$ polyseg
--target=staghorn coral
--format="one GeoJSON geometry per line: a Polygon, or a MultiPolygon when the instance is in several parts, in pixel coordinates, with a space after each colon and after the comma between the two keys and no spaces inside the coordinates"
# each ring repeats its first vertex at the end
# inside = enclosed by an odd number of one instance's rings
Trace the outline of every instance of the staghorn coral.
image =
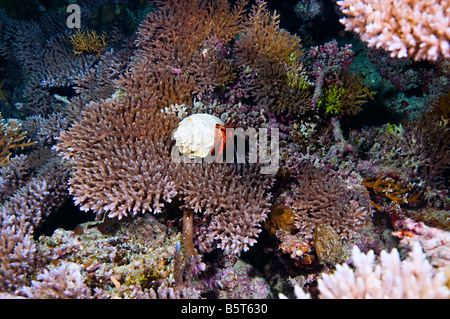
{"type": "Polygon", "coordinates": [[[67,195],[66,184],[68,176],[68,172],[61,164],[57,158],[48,162],[37,175],[30,180],[23,186],[15,191],[12,196],[2,203],[0,208],[0,290],[3,292],[15,293],[17,289],[28,283],[30,277],[38,266],[38,261],[36,257],[36,244],[33,239],[34,229],[39,225],[40,221],[62,204],[67,195]]]}
{"type": "Polygon", "coordinates": [[[0,33],[0,55],[4,56],[11,64],[15,66],[15,72],[18,73],[17,86],[23,87],[23,91],[21,95],[26,99],[26,110],[32,113],[42,115],[49,110],[53,109],[53,104],[55,100],[47,87],[66,87],[70,86],[77,72],[89,68],[98,57],[89,57],[84,55],[75,57],[70,48],[70,43],[68,37],[62,33],[55,34],[50,32],[46,32],[41,25],[36,22],[22,21],[13,20],[4,16],[4,25],[0,33]],[[52,85],[46,85],[43,81],[49,81],[52,85]]]}
{"type": "Polygon", "coordinates": [[[62,131],[66,130],[70,125],[70,120],[61,112],[56,113],[52,113],[45,118],[39,115],[35,116],[30,116],[25,119],[22,123],[22,127],[24,127],[28,133],[29,136],[34,136],[37,140],[38,146],[52,146],[56,143],[56,139],[62,131]]]}
{"type": "Polygon", "coordinates": [[[210,251],[216,246],[229,252],[238,253],[242,250],[246,251],[251,246],[256,243],[256,239],[261,230],[260,226],[266,218],[269,211],[270,190],[274,178],[260,174],[258,165],[238,169],[235,165],[219,164],[213,164],[204,168],[202,164],[185,164],[178,166],[175,170],[179,185],[178,186],[186,207],[191,209],[200,214],[204,220],[197,230],[198,235],[197,240],[200,251],[210,251]]]}
{"type": "MultiPolygon", "coordinates": [[[[170,141],[170,133],[176,122],[156,109],[158,95],[152,96],[150,101],[144,102],[147,94],[141,94],[139,101],[128,95],[107,99],[98,103],[92,103],[87,106],[82,119],[77,122],[67,131],[62,133],[59,138],[60,142],[56,147],[66,159],[71,160],[74,165],[75,170],[69,182],[71,186],[70,191],[74,196],[75,203],[80,206],[83,211],[94,210],[100,215],[106,212],[108,216],[121,218],[130,214],[148,211],[161,212],[160,198],[170,202],[177,193],[174,187],[174,181],[167,173],[170,169],[170,152],[166,143],[170,141]]],[[[154,77],[153,82],[147,82],[147,87],[155,90],[158,85],[154,77]]]]}
{"type": "Polygon", "coordinates": [[[363,228],[371,216],[370,201],[367,190],[362,186],[357,184],[350,186],[347,185],[348,181],[343,180],[339,175],[328,169],[319,167],[315,167],[306,161],[301,164],[297,185],[294,187],[291,206],[296,214],[296,225],[299,229],[301,234],[308,239],[313,238],[313,234],[317,225],[321,224],[330,226],[339,234],[341,238],[352,238],[359,230],[363,228]]]}
{"type": "Polygon", "coordinates": [[[8,166],[0,168],[0,202],[4,201],[16,191],[16,190],[25,185],[25,184],[32,174],[32,170],[30,168],[30,159],[25,155],[21,154],[12,158],[8,166]]]}
{"type": "MultiPolygon", "coordinates": [[[[365,254],[361,252],[357,246],[353,246],[351,258],[354,270],[345,263],[336,266],[335,272],[331,274],[325,274],[318,280],[319,298],[324,299],[436,299],[449,299],[450,291],[446,284],[446,277],[443,271],[436,271],[427,260],[419,244],[415,243],[406,260],[401,260],[398,252],[394,248],[389,254],[385,249],[381,252],[379,261],[375,261],[375,256],[372,250],[365,254]]],[[[296,285],[293,290],[297,299],[310,299],[311,295],[296,285]]],[[[287,298],[282,293],[279,298],[287,298]]]]}
{"type": "MultiPolygon", "coordinates": [[[[20,93],[11,100],[11,104],[20,103],[24,106],[24,110],[30,113],[44,116],[49,110],[60,111],[58,101],[55,92],[67,95],[67,99],[81,93],[73,91],[74,87],[83,87],[88,77],[91,81],[92,95],[105,97],[105,91],[109,92],[110,85],[103,87],[92,81],[93,75],[99,76],[94,80],[98,82],[110,84],[111,79],[115,74],[111,61],[116,63],[116,72],[123,66],[119,62],[127,64],[128,60],[124,56],[124,52],[131,51],[127,44],[130,37],[124,34],[120,37],[120,41],[116,41],[112,44],[103,47],[104,51],[109,50],[112,54],[99,56],[92,54],[74,54],[70,38],[70,33],[66,25],[66,16],[60,12],[49,10],[36,22],[14,20],[0,13],[0,23],[2,27],[0,31],[0,55],[7,59],[15,75],[14,85],[21,88],[20,93]],[[105,69],[105,60],[110,63],[105,69]]],[[[94,30],[91,25],[94,21],[86,19],[84,27],[94,30]]],[[[89,13],[88,9],[82,13],[89,13]]],[[[84,103],[89,101],[84,99],[84,103]]]]}
{"type": "Polygon", "coordinates": [[[347,16],[340,20],[348,31],[352,30],[359,34],[362,40],[368,43],[369,47],[382,48],[391,52],[391,56],[400,58],[409,57],[415,60],[425,60],[436,61],[439,57],[450,58],[449,30],[450,24],[448,18],[450,11],[450,1],[427,0],[423,1],[411,0],[394,1],[390,0],[366,0],[362,1],[348,0],[336,1],[342,12],[347,16]]]}
{"type": "Polygon", "coordinates": [[[34,270],[36,263],[35,255],[36,247],[33,237],[33,227],[27,219],[26,215],[17,215],[11,214],[4,209],[1,209],[0,222],[0,286],[0,291],[14,293],[18,287],[28,283],[28,278],[34,270]]]}

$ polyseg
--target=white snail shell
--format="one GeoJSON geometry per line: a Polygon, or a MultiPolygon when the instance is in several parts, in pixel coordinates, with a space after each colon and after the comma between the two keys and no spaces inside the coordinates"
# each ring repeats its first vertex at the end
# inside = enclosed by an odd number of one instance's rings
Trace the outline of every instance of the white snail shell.
{"type": "Polygon", "coordinates": [[[216,130],[216,124],[223,125],[225,124],[217,117],[209,114],[197,113],[185,118],[180,122],[178,128],[173,132],[173,137],[176,141],[176,145],[180,148],[181,153],[190,157],[199,157],[203,158],[206,157],[214,146],[216,130]]]}

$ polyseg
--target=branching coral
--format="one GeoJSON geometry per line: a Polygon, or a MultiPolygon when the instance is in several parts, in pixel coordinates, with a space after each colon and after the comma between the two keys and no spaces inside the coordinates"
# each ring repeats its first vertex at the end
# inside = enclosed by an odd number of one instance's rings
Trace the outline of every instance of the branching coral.
{"type": "Polygon", "coordinates": [[[215,74],[205,74],[202,70],[191,68],[195,56],[202,53],[212,34],[226,44],[238,30],[236,24],[240,19],[243,3],[239,2],[233,11],[226,2],[206,3],[199,1],[169,1],[158,12],[149,14],[139,28],[137,41],[138,47],[131,66],[119,83],[122,93],[111,98],[89,104],[78,121],[67,131],[62,133],[56,148],[62,156],[73,164],[74,171],[70,182],[70,192],[82,210],[94,210],[99,216],[106,212],[108,216],[120,218],[148,211],[156,213],[162,211],[162,207],[177,197],[183,202],[184,207],[195,211],[194,221],[199,219],[203,222],[197,226],[198,234],[195,240],[202,251],[209,251],[217,247],[235,253],[246,250],[255,243],[262,223],[268,212],[270,196],[268,192],[272,184],[272,177],[261,175],[256,165],[239,166],[226,164],[209,165],[205,163],[177,163],[171,159],[171,136],[180,119],[166,110],[172,105],[192,105],[193,94],[202,92],[202,83],[209,83],[211,89],[219,84],[215,79],[215,74]],[[197,81],[200,74],[205,82],[197,81]],[[191,24],[194,17],[199,24],[191,24]]]}
{"type": "Polygon", "coordinates": [[[17,148],[21,148],[35,144],[35,142],[25,141],[27,131],[21,131],[21,125],[18,121],[14,119],[7,121],[3,119],[0,112],[0,131],[2,135],[0,138],[0,167],[3,167],[9,165],[10,157],[11,153],[11,149],[17,148]]]}
{"type": "MultiPolygon", "coordinates": [[[[449,299],[450,291],[446,284],[446,278],[444,272],[435,271],[428,261],[419,244],[415,243],[407,259],[402,261],[396,248],[389,253],[383,249],[381,253],[379,262],[375,261],[375,256],[372,250],[365,254],[355,245],[352,250],[352,263],[356,269],[352,270],[346,262],[336,266],[336,271],[332,274],[325,274],[318,280],[319,298],[326,299],[439,299],[449,299]]],[[[312,295],[303,291],[299,286],[295,286],[295,296],[300,299],[309,299],[312,295]]],[[[286,298],[282,294],[280,298],[286,298]]]]}
{"type": "Polygon", "coordinates": [[[85,52],[91,54],[95,54],[99,56],[102,54],[107,45],[106,39],[107,37],[105,33],[98,35],[95,30],[89,31],[81,31],[81,29],[78,29],[77,32],[70,37],[71,45],[72,43],[74,54],[79,55],[85,52]]]}
{"type": "Polygon", "coordinates": [[[450,58],[449,30],[450,22],[448,18],[450,14],[450,1],[428,0],[424,1],[410,0],[394,1],[390,0],[366,0],[362,1],[348,0],[337,1],[343,13],[348,16],[340,20],[348,30],[352,30],[359,34],[362,40],[368,43],[369,47],[381,47],[391,52],[391,56],[401,57],[409,57],[419,60],[424,59],[434,61],[441,57],[450,58]]]}
{"type": "MultiPolygon", "coordinates": [[[[384,176],[381,174],[376,178],[367,177],[363,180],[362,184],[373,191],[376,195],[382,195],[386,197],[398,205],[405,204],[415,204],[419,203],[419,199],[421,192],[415,191],[409,192],[413,189],[414,185],[410,184],[404,183],[391,177],[384,176]]],[[[376,203],[372,202],[372,203],[378,210],[382,210],[376,203]]]]}
{"type": "Polygon", "coordinates": [[[34,229],[38,226],[40,221],[47,216],[64,201],[67,195],[66,185],[68,173],[60,163],[59,160],[52,160],[44,166],[40,173],[26,184],[20,188],[16,190],[12,196],[0,206],[0,291],[2,291],[14,293],[20,287],[28,283],[31,275],[37,266],[36,253],[36,244],[33,239],[34,229]]]}
{"type": "Polygon", "coordinates": [[[181,192],[186,206],[201,214],[204,221],[198,228],[198,240],[200,251],[210,251],[216,246],[230,252],[238,252],[242,249],[245,251],[255,243],[261,229],[259,228],[267,216],[269,209],[269,202],[270,198],[269,191],[273,182],[272,177],[260,174],[258,165],[240,169],[233,165],[219,164],[203,168],[201,164],[192,165],[188,164],[176,168],[176,174],[181,192]]]}
{"type": "MultiPolygon", "coordinates": [[[[93,210],[100,214],[107,212],[110,217],[121,217],[146,211],[161,211],[160,200],[170,201],[176,194],[173,181],[166,173],[169,169],[170,161],[170,153],[167,144],[170,140],[170,134],[175,124],[175,119],[167,117],[156,109],[160,95],[147,96],[144,92],[138,101],[129,95],[105,100],[99,103],[92,103],[87,107],[83,118],[79,121],[68,131],[61,134],[57,149],[64,150],[63,154],[65,158],[74,161],[75,170],[70,182],[71,186],[70,191],[74,196],[74,200],[84,210],[93,210]]],[[[147,82],[146,86],[148,90],[143,91],[149,93],[158,89],[158,79],[153,78],[153,82],[147,82]]]]}
{"type": "Polygon", "coordinates": [[[37,276],[36,280],[33,280],[30,287],[25,287],[19,292],[29,298],[42,299],[90,299],[93,297],[89,289],[84,282],[84,278],[81,274],[82,267],[80,265],[73,263],[64,263],[56,268],[49,270],[45,269],[37,276]]]}
{"type": "Polygon", "coordinates": [[[227,58],[227,44],[239,33],[239,24],[243,17],[245,1],[238,1],[232,10],[227,1],[222,0],[215,2],[204,2],[196,0],[194,1],[168,1],[156,12],[149,14],[141,24],[137,33],[137,45],[140,50],[136,54],[139,61],[148,61],[152,63],[152,69],[167,70],[186,78],[195,85],[194,92],[202,94],[210,92],[217,86],[221,86],[231,80],[233,74],[231,63],[227,58]]]}
{"type": "MultiPolygon", "coordinates": [[[[118,40],[110,44],[111,49],[110,54],[100,57],[96,54],[106,48],[103,37],[93,31],[86,34],[80,31],[73,39],[79,46],[77,50],[89,50],[95,54],[74,54],[71,40],[67,33],[66,17],[54,11],[49,11],[41,16],[41,20],[37,22],[19,21],[8,18],[0,13],[0,54],[6,59],[16,75],[15,84],[23,89],[20,96],[15,96],[11,103],[18,102],[23,103],[26,110],[33,114],[45,115],[48,110],[56,111],[58,104],[54,94],[56,92],[65,94],[69,98],[76,94],[73,90],[74,86],[83,87],[88,77],[92,78],[92,73],[98,76],[97,81],[109,84],[111,79],[115,74],[110,62],[109,70],[104,69],[105,60],[109,62],[118,60],[126,64],[128,60],[123,53],[132,51],[128,45],[129,37],[124,35],[118,40]],[[103,65],[97,68],[96,63],[103,60],[103,65]]],[[[110,94],[110,85],[92,85],[96,82],[91,82],[92,95],[105,97],[105,91],[110,94]]],[[[93,29],[91,20],[87,18],[82,27],[93,29]]],[[[123,65],[115,65],[115,71],[120,72],[123,65]]],[[[83,13],[88,13],[87,9],[83,13]]]]}
{"type": "Polygon", "coordinates": [[[266,8],[266,4],[262,1],[258,1],[252,9],[250,16],[244,21],[240,36],[236,41],[235,49],[236,57],[236,62],[241,71],[250,70],[256,75],[252,82],[252,93],[257,103],[275,112],[285,112],[300,113],[305,110],[309,96],[309,85],[304,68],[299,58],[302,54],[300,40],[279,27],[279,16],[275,13],[271,16],[266,8]],[[308,85],[297,85],[300,83],[308,83],[308,85]]]}
{"type": "Polygon", "coordinates": [[[445,285],[445,277],[443,273],[434,273],[433,268],[426,259],[425,255],[422,251],[420,245],[415,244],[407,260],[401,261],[397,250],[393,249],[391,253],[382,250],[379,265],[375,264],[374,254],[372,250],[366,254],[362,253],[356,245],[352,251],[352,259],[355,269],[354,273],[347,264],[338,265],[335,272],[331,275],[324,274],[318,285],[320,293],[320,297],[325,299],[354,298],[364,299],[373,298],[391,298],[395,299],[422,298],[428,299],[433,298],[448,298],[450,293],[448,288],[445,285]]]}
{"type": "Polygon", "coordinates": [[[354,185],[350,187],[338,175],[327,169],[315,167],[311,163],[303,162],[298,179],[298,183],[294,190],[294,194],[292,207],[296,213],[296,224],[300,231],[306,238],[311,239],[318,224],[329,225],[343,238],[351,238],[363,227],[370,217],[371,213],[370,206],[370,201],[367,190],[362,186],[354,185]]]}

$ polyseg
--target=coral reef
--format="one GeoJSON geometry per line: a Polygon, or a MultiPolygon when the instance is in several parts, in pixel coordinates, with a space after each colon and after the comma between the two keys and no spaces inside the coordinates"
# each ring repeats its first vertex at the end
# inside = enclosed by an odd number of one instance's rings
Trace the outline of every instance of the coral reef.
{"type": "MultiPolygon", "coordinates": [[[[202,69],[191,67],[194,60],[204,49],[201,44],[213,33],[224,43],[234,28],[230,25],[231,30],[221,30],[222,36],[213,24],[223,21],[213,15],[229,15],[228,19],[239,19],[241,3],[233,12],[228,12],[228,4],[222,1],[216,9],[206,9],[203,4],[191,2],[169,2],[159,13],[150,13],[138,32],[138,48],[129,74],[120,81],[123,92],[119,95],[88,105],[81,119],[60,136],[56,148],[65,159],[71,161],[75,170],[70,181],[70,191],[76,203],[83,210],[95,210],[99,216],[106,212],[108,216],[120,218],[148,211],[156,213],[161,212],[163,206],[176,198],[183,200],[185,207],[203,215],[203,225],[199,225],[198,241],[202,242],[201,249],[207,251],[214,248],[213,242],[220,248],[235,253],[246,250],[255,243],[262,223],[268,212],[270,195],[268,191],[273,177],[256,173],[258,168],[253,164],[239,168],[233,165],[221,164],[206,167],[201,164],[177,163],[171,159],[171,136],[179,121],[175,115],[161,111],[172,105],[188,104],[194,91],[202,95],[202,83],[196,79],[205,76],[202,69]],[[206,19],[196,37],[185,30],[187,36],[178,38],[178,44],[174,46],[161,39],[162,35],[153,35],[156,23],[161,23],[156,32],[189,24],[192,17],[177,14],[188,8],[195,11],[199,19],[206,19]],[[170,55],[184,55],[182,65],[174,65],[168,58],[165,50],[176,50],[170,55]],[[189,69],[189,75],[175,74],[173,68],[189,69]]],[[[209,85],[221,85],[216,83],[208,81],[209,85]]]]}
{"type": "MultiPolygon", "coordinates": [[[[56,230],[51,237],[41,236],[40,241],[39,255],[44,259],[51,259],[50,264],[58,265],[57,269],[46,270],[50,275],[54,272],[65,271],[64,265],[70,265],[76,273],[83,272],[80,288],[88,287],[88,292],[97,290],[103,292],[99,297],[108,298],[166,298],[172,294],[185,294],[185,297],[194,297],[197,293],[194,287],[184,287],[181,282],[177,282],[178,272],[183,270],[174,268],[180,263],[173,260],[180,257],[176,249],[176,243],[181,241],[180,235],[163,225],[150,215],[145,215],[132,220],[126,221],[119,224],[113,220],[88,223],[72,231],[56,230]]],[[[25,294],[41,294],[42,283],[38,282],[23,290],[25,294]]]]}
{"type": "Polygon", "coordinates": [[[96,299],[243,298],[311,297],[316,298],[449,298],[450,279],[449,122],[450,63],[448,59],[448,36],[439,29],[449,22],[440,15],[449,7],[447,3],[401,1],[389,9],[390,1],[336,1],[302,0],[297,2],[255,1],[200,0],[136,1],[79,0],[81,29],[68,28],[65,1],[41,2],[35,13],[10,2],[0,12],[0,149],[0,298],[96,299]],[[410,10],[414,19],[406,21],[399,9],[410,10]],[[398,29],[391,17],[399,18],[403,29],[398,29]],[[365,21],[351,15],[362,10],[365,21]],[[435,24],[419,22],[433,18],[435,24]]]}

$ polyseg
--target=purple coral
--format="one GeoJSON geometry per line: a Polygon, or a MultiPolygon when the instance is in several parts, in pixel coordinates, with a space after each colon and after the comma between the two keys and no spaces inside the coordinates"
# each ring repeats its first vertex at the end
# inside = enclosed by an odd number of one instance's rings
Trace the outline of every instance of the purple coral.
{"type": "Polygon", "coordinates": [[[316,107],[323,90],[324,82],[328,85],[335,83],[337,81],[342,70],[350,65],[353,59],[352,44],[347,44],[342,47],[338,47],[338,44],[336,40],[332,40],[322,45],[311,47],[307,54],[307,58],[311,65],[312,69],[312,74],[316,77],[314,93],[311,102],[311,107],[316,107]]]}

